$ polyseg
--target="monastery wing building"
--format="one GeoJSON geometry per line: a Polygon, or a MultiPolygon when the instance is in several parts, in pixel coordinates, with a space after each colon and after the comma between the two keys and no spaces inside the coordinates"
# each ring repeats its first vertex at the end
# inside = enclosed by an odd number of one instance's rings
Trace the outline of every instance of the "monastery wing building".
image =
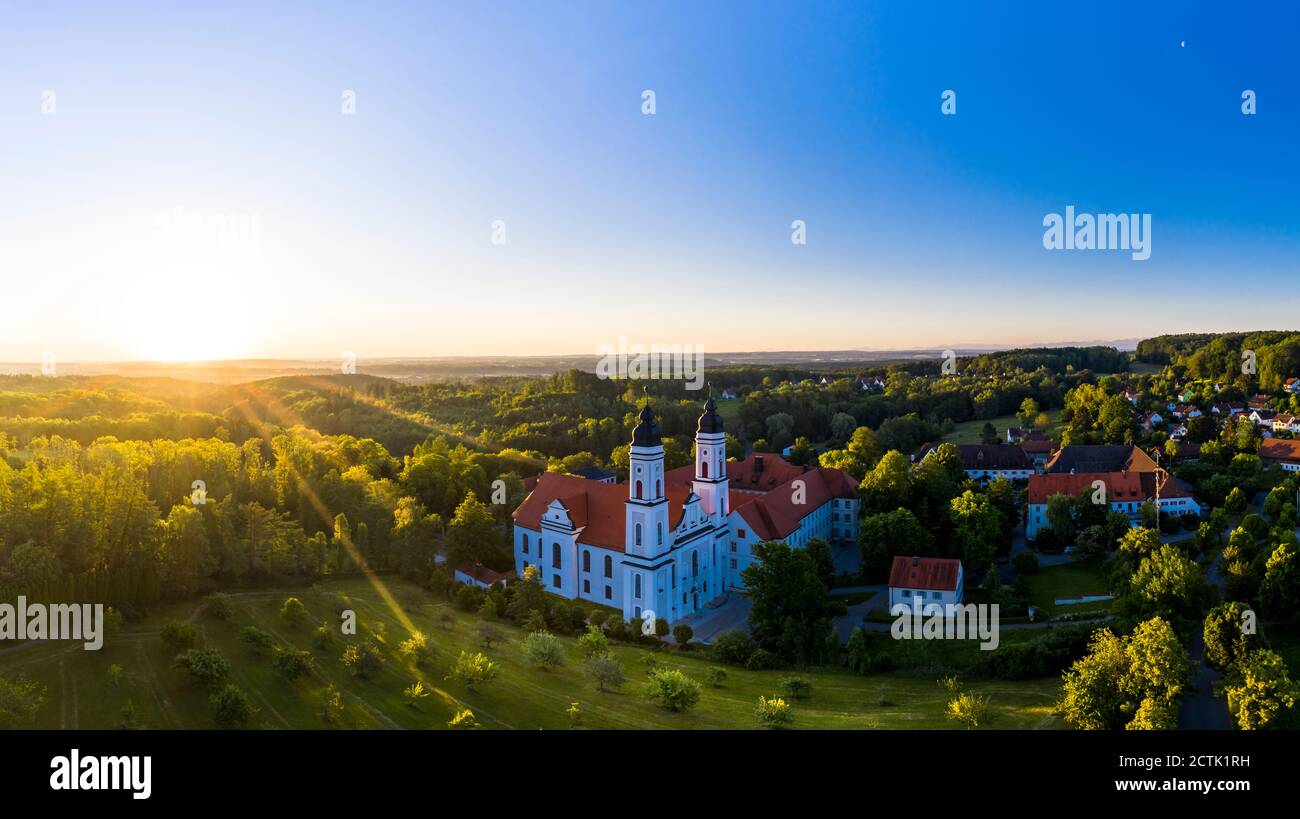
{"type": "Polygon", "coordinates": [[[641,619],[646,610],[673,623],[743,584],[742,572],[753,560],[754,544],[778,539],[798,548],[813,538],[856,543],[858,508],[855,479],[838,469],[795,466],[772,454],[753,454],[738,462],[726,462],[723,421],[710,397],[697,424],[695,465],[666,471],[661,432],[649,404],[642,409],[630,443],[628,482],[624,484],[603,483],[576,476],[546,472],[513,515],[515,565],[520,577],[528,566],[537,566],[546,589],[565,598],[587,600],[621,609],[625,619],[641,619]]]}

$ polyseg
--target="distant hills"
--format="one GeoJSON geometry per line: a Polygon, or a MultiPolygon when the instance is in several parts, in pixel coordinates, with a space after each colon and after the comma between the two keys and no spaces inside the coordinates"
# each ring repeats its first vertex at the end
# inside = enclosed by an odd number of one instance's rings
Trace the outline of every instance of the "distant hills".
{"type": "MultiPolygon", "coordinates": [[[[941,347],[807,351],[708,352],[705,356],[705,368],[756,366],[794,366],[812,369],[842,369],[856,364],[873,367],[939,357],[948,349],[963,357],[1018,350],[1072,347],[1111,347],[1127,352],[1138,347],[1136,338],[1109,341],[1065,342],[1030,346],[1020,345],[957,344],[941,347]]],[[[356,372],[412,383],[453,378],[493,376],[535,376],[576,369],[590,372],[595,370],[597,356],[576,354],[552,356],[448,356],[436,357],[356,358],[356,372]]],[[[86,376],[115,375],[142,378],[171,378],[228,383],[292,375],[334,375],[343,371],[342,359],[249,359],[241,360],[194,362],[58,362],[58,374],[86,376]]],[[[40,363],[0,363],[0,375],[41,375],[40,363]]]]}

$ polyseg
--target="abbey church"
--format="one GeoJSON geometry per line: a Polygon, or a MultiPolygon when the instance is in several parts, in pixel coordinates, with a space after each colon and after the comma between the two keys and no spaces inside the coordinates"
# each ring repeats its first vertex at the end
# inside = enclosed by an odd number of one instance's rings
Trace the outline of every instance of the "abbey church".
{"type": "Polygon", "coordinates": [[[752,548],[763,541],[782,540],[797,548],[818,537],[829,542],[856,542],[858,504],[855,479],[838,469],[795,466],[772,454],[752,454],[741,461],[726,462],[723,421],[710,397],[697,424],[695,464],[666,472],[661,432],[651,407],[643,406],[630,443],[628,482],[612,484],[556,473],[545,473],[513,515],[515,565],[520,577],[528,566],[537,566],[546,589],[565,598],[587,600],[622,609],[624,619],[641,619],[647,610],[673,623],[733,589],[743,587],[742,571],[753,561],[752,548]]]}

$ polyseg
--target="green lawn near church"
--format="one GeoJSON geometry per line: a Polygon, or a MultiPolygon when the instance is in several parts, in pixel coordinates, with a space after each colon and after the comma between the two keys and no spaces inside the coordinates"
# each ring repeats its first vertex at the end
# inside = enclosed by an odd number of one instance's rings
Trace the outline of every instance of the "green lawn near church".
{"type": "MultiPolygon", "coordinates": [[[[950,433],[941,437],[940,441],[958,444],[982,444],[981,435],[985,423],[991,423],[996,429],[999,442],[1005,442],[1007,429],[1011,427],[1022,427],[1022,422],[1014,415],[1007,415],[985,420],[973,420],[956,423],[950,433]]],[[[1050,439],[1057,436],[1061,410],[1056,409],[1045,412],[1051,420],[1051,425],[1045,431],[1050,439]]]]}
{"type": "MultiPolygon", "coordinates": [[[[914,670],[859,676],[840,671],[751,671],[715,664],[692,652],[660,651],[614,643],[612,652],[623,664],[628,679],[621,692],[599,692],[581,670],[576,638],[563,637],[568,660],[559,670],[547,671],[528,666],[519,647],[520,629],[498,622],[504,641],[484,649],[478,642],[478,618],[454,610],[418,586],[383,577],[379,589],[360,579],[332,581],[316,587],[235,593],[233,615],[224,622],[202,614],[195,620],[204,645],[217,649],[232,665],[231,679],[248,693],[256,709],[250,728],[443,728],[458,710],[470,708],[484,728],[570,729],[569,707],[577,702],[583,728],[757,728],[753,712],[758,696],[779,694],[781,678],[795,672],[812,682],[812,698],[794,702],[794,728],[956,728],[944,715],[948,694],[936,683],[937,675],[914,670]],[[721,687],[704,686],[701,702],[689,712],[672,713],[647,700],[643,693],[648,659],[680,669],[702,683],[708,667],[724,667],[727,677],[721,687]],[[272,634],[279,644],[311,650],[316,659],[315,673],[290,683],[275,673],[270,653],[256,654],[238,638],[240,628],[251,624],[272,634]],[[472,691],[445,676],[460,651],[483,651],[502,668],[498,678],[472,691]],[[378,641],[384,660],[382,670],[370,680],[355,679],[339,660],[346,644],[368,636],[378,641]],[[340,606],[356,611],[358,637],[337,636],[328,651],[314,650],[310,633],[321,620],[337,625],[340,606]],[[417,669],[396,651],[409,626],[423,630],[438,651],[429,669],[417,669]],[[309,623],[294,628],[279,619],[276,612],[291,593],[309,608],[309,623]],[[323,695],[332,682],[343,695],[343,715],[332,725],[322,718],[323,695]],[[411,708],[401,692],[418,679],[432,692],[411,708]]],[[[35,724],[39,728],[110,729],[119,726],[121,706],[133,703],[140,728],[212,728],[207,695],[171,664],[155,631],[168,617],[189,617],[198,604],[191,601],[154,614],[146,623],[131,623],[99,652],[87,652],[77,643],[49,643],[0,654],[0,673],[10,678],[22,674],[43,684],[48,692],[35,724]],[[126,675],[115,688],[105,676],[111,664],[121,665],[126,675]]],[[[1058,678],[1019,682],[969,680],[962,686],[991,698],[991,729],[1063,728],[1051,710],[1060,684],[1058,678]]],[[[977,647],[929,644],[898,648],[912,653],[932,650],[937,663],[959,662],[977,647]]]]}

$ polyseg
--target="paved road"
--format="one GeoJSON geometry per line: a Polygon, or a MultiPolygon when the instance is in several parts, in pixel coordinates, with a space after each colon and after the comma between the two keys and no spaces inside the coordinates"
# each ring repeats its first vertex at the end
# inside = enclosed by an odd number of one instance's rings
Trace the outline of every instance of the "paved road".
{"type": "Polygon", "coordinates": [[[747,595],[733,591],[728,593],[726,601],[712,609],[706,608],[683,619],[694,631],[693,642],[709,643],[724,631],[737,630],[748,633],[748,619],[751,603],[747,595]]]}
{"type": "MultiPolygon", "coordinates": [[[[1232,724],[1225,699],[1214,695],[1214,684],[1222,679],[1222,675],[1208,666],[1204,660],[1204,642],[1201,630],[1197,629],[1189,646],[1189,657],[1193,664],[1191,683],[1194,689],[1185,694],[1181,702],[1178,720],[1179,728],[1185,730],[1231,730],[1232,724]]],[[[1205,572],[1206,580],[1218,590],[1222,599],[1224,590],[1224,580],[1219,569],[1217,555],[1213,555],[1205,572]]],[[[1255,506],[1262,506],[1263,494],[1254,498],[1255,506]]]]}

